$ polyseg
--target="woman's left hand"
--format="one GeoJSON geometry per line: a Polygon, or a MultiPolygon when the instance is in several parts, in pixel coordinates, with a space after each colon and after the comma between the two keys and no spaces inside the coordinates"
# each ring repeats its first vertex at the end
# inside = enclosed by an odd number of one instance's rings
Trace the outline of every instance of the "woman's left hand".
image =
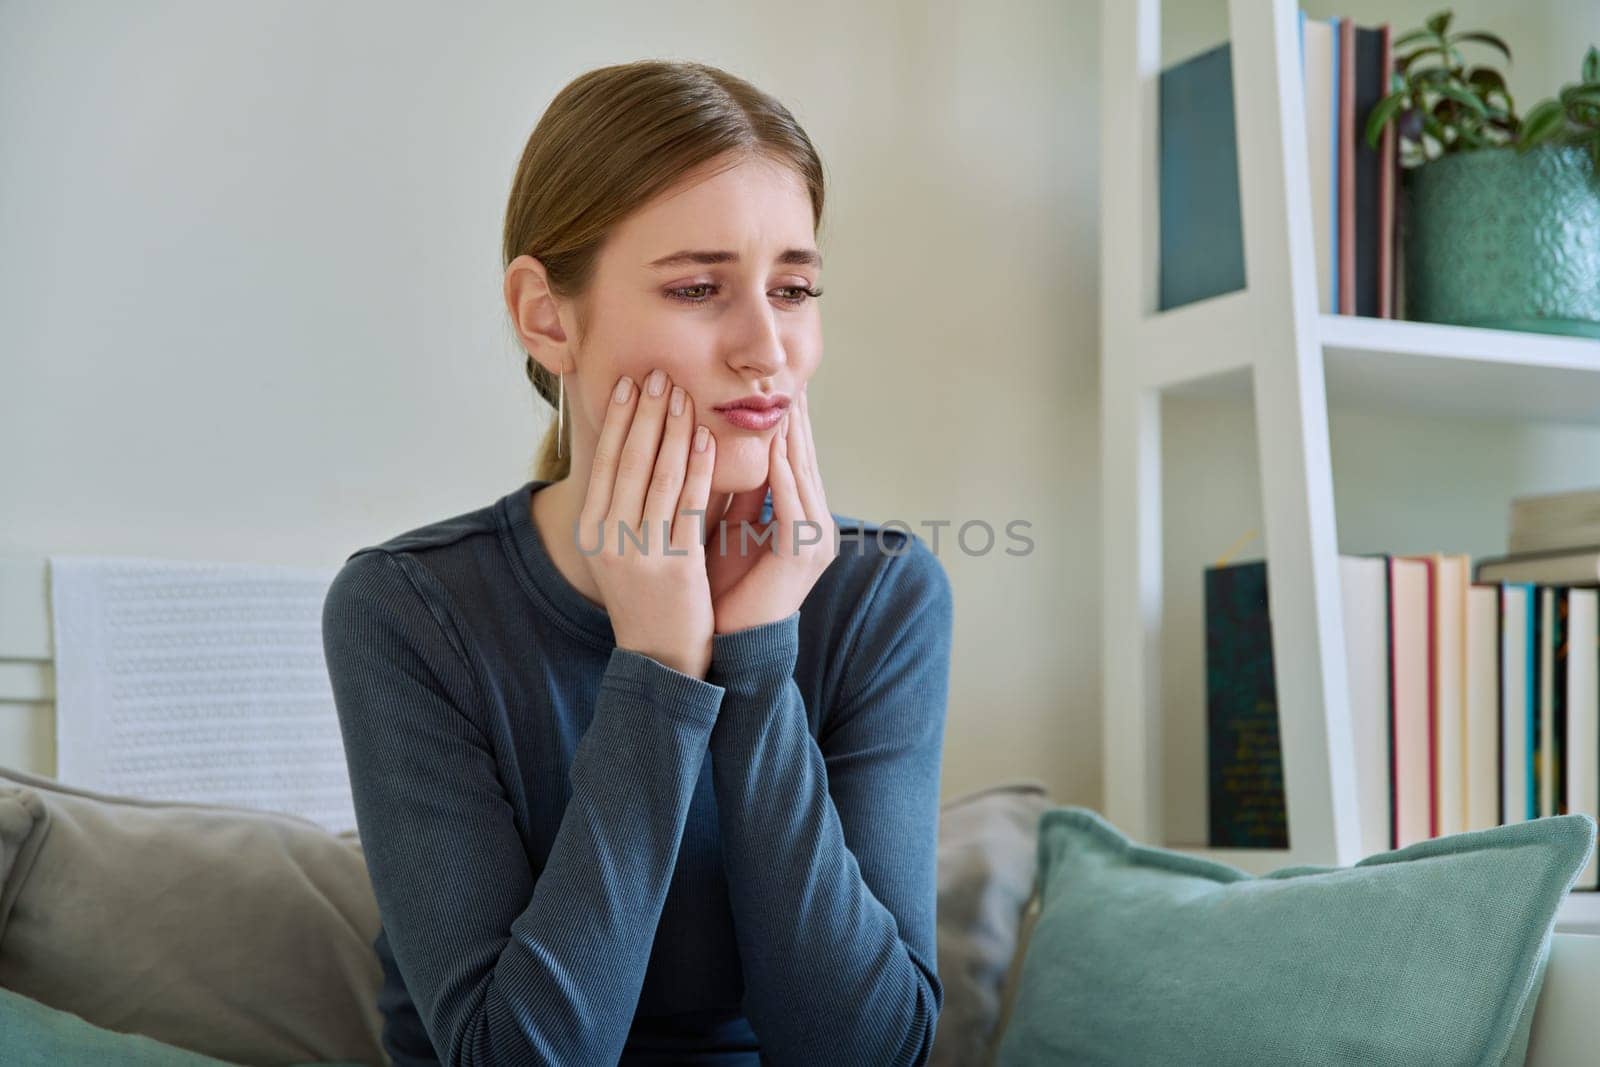
{"type": "Polygon", "coordinates": [[[794,613],[837,554],[835,525],[827,505],[816,458],[805,387],[785,416],[784,427],[769,442],[769,481],[757,489],[736,495],[723,519],[728,543],[724,552],[721,539],[714,533],[706,547],[707,570],[713,602],[715,634],[724,634],[783,619],[794,613]],[[773,497],[773,521],[763,528],[755,525],[769,486],[773,497]],[[743,523],[749,523],[751,529],[740,534],[743,523]]]}

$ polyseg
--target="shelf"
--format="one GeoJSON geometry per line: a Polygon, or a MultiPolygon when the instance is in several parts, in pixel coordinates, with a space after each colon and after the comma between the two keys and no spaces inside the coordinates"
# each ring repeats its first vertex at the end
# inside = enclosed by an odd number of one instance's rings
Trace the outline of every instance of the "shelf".
{"type": "MultiPolygon", "coordinates": [[[[1324,354],[1325,383],[1329,406],[1334,410],[1506,418],[1600,426],[1600,340],[1342,315],[1320,315],[1317,320],[1324,354]]],[[[1248,368],[1229,369],[1215,361],[1195,366],[1191,377],[1173,373],[1150,376],[1165,383],[1166,395],[1240,399],[1249,394],[1248,368]]],[[[1194,318],[1218,316],[1217,309],[1198,310],[1194,318]]],[[[1164,360],[1151,366],[1168,367],[1164,360]]],[[[1189,336],[1216,336],[1197,332],[1189,336]]]]}
{"type": "Polygon", "coordinates": [[[1333,406],[1372,411],[1380,410],[1490,417],[1509,417],[1600,426],[1600,340],[1542,334],[1339,315],[1321,315],[1319,322],[1324,349],[1327,390],[1333,406]]]}
{"type": "MultiPolygon", "coordinates": [[[[1291,865],[1293,861],[1285,850],[1258,848],[1214,848],[1167,845],[1167,849],[1236,867],[1258,877],[1291,865]]],[[[1600,935],[1600,891],[1571,891],[1558,912],[1556,929],[1561,932],[1600,935]]]]}
{"type": "MultiPolygon", "coordinates": [[[[1159,295],[1159,82],[1162,65],[1160,0],[1102,0],[1100,107],[1102,219],[1101,272],[1102,732],[1105,816],[1135,839],[1160,842],[1168,808],[1163,716],[1174,699],[1164,675],[1175,600],[1192,587],[1166,588],[1162,400],[1169,396],[1253,400],[1263,534],[1273,566],[1272,636],[1292,851],[1183,849],[1259,875],[1294,865],[1348,866],[1360,858],[1359,812],[1345,658],[1328,411],[1476,417],[1600,428],[1600,339],[1320,313],[1298,6],[1290,0],[1229,0],[1228,17],[1241,220],[1248,287],[1152,314],[1159,295]]],[[[1585,893],[1563,908],[1561,924],[1600,932],[1600,893],[1585,893]]]]}

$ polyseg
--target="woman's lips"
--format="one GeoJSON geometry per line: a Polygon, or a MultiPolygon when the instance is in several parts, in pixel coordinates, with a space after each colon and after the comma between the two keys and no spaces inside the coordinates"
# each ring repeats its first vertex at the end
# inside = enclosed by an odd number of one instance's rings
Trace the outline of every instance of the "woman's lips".
{"type": "Polygon", "coordinates": [[[716,409],[727,421],[742,429],[753,431],[761,431],[770,429],[776,426],[783,416],[785,409],[781,406],[774,406],[764,410],[745,408],[728,408],[716,409]]]}

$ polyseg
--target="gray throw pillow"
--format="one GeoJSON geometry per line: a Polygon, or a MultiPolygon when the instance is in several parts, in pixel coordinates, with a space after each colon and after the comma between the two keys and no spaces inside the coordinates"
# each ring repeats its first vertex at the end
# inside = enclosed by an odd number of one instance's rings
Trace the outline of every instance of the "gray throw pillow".
{"type": "Polygon", "coordinates": [[[1003,988],[998,1020],[982,1062],[982,1067],[994,1067],[997,1061],[999,1049],[1012,1015],[1021,978],[1022,968],[1032,933],[1042,909],[1042,896],[1037,879],[1033,890],[1024,908],[1015,951],[1003,988]]]}
{"type": "Polygon", "coordinates": [[[338,836],[303,818],[245,808],[120,797],[77,788],[47,778],[0,766],[0,986],[104,1028],[138,1034],[224,1060],[257,1066],[339,1060],[384,1065],[377,997],[383,974],[373,947],[380,921],[363,853],[353,832],[338,836]]]}
{"type": "Polygon", "coordinates": [[[973,1067],[986,1061],[992,1046],[1015,954],[1023,910],[1033,890],[1037,866],[1037,825],[1043,812],[1054,805],[1044,784],[1030,778],[994,784],[941,804],[938,838],[937,963],[946,994],[929,1060],[930,1067],[973,1067]]]}

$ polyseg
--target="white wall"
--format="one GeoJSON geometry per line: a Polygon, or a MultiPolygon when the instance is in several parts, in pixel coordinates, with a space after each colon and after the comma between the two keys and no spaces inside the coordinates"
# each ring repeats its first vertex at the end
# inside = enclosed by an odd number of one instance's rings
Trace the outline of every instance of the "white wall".
{"type": "MultiPolygon", "coordinates": [[[[946,797],[1010,776],[1040,777],[1066,802],[1098,804],[1097,3],[1029,0],[994,3],[655,4],[54,2],[0,2],[0,250],[0,555],[80,553],[335,565],[357,546],[488,502],[524,481],[550,410],[533,403],[501,303],[498,251],[505,194],[523,143],[551,96],[575,75],[599,65],[655,55],[721,64],[784,99],[817,142],[828,170],[826,356],[814,389],[819,452],[835,511],[873,518],[1033,521],[1032,556],[942,554],[957,591],[956,647],[943,784],[946,797]],[[908,390],[912,402],[886,424],[875,413],[888,389],[908,390]]],[[[54,773],[53,723],[47,706],[0,706],[0,764],[54,773]]]]}
{"type": "MultiPolygon", "coordinates": [[[[814,389],[820,449],[834,510],[876,518],[1032,520],[1037,549],[1030,557],[942,555],[957,590],[957,632],[944,775],[946,797],[1009,776],[1041,777],[1064,802],[1099,804],[1098,3],[1016,0],[995,4],[822,2],[791,10],[713,1],[685,12],[644,3],[545,5],[94,3],[0,3],[0,502],[0,555],[72,552],[335,564],[356,546],[490,500],[524,480],[549,409],[533,405],[501,304],[497,245],[506,191],[520,149],[546,103],[572,76],[599,65],[652,55],[702,59],[731,69],[786,100],[820,148],[828,171],[826,357],[814,389]],[[914,405],[885,426],[873,414],[887,389],[909,389],[914,405]]],[[[1502,550],[1509,496],[1600,482],[1600,442],[1591,431],[1336,412],[1331,439],[1342,551],[1502,550]]],[[[1175,599],[1167,650],[1169,839],[1204,836],[1200,571],[1261,520],[1252,421],[1247,407],[1167,402],[1166,582],[1175,599]]],[[[1600,38],[1600,8],[1578,0],[1550,0],[1530,8],[1475,0],[1454,5],[1460,25],[1502,31],[1517,53],[1510,84],[1523,106],[1575,75],[1583,44],[1600,38]]],[[[48,707],[0,706],[0,764],[54,772],[48,707]]],[[[1224,2],[1167,3],[1164,55],[1180,59],[1226,36],[1224,2]]],[[[1307,5],[1310,14],[1419,25],[1433,4],[1366,1],[1307,5]]]]}

